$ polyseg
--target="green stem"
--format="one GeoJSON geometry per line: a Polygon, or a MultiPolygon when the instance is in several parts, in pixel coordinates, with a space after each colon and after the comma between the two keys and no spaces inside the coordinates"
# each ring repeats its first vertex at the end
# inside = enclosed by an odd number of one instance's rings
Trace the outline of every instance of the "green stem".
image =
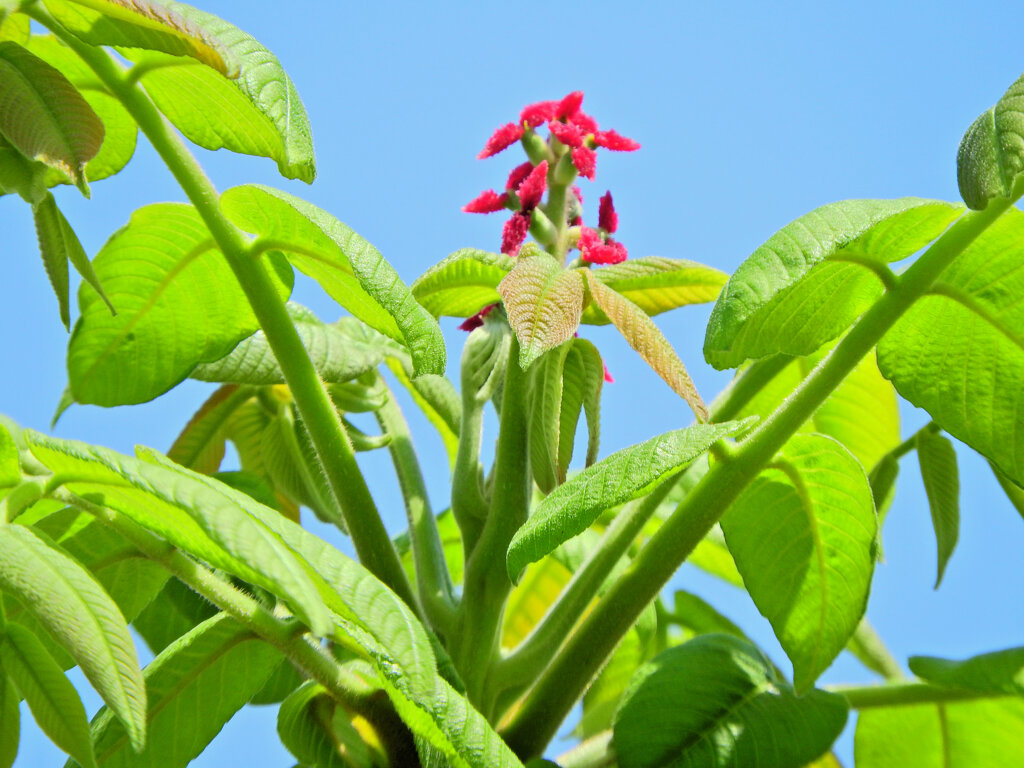
{"type": "Polygon", "coordinates": [[[501,622],[512,585],[505,567],[505,556],[510,540],[527,518],[531,497],[531,478],[528,461],[527,424],[525,406],[526,373],[519,366],[519,343],[513,336],[505,377],[490,510],[478,543],[466,564],[465,582],[458,636],[455,640],[453,660],[465,680],[470,701],[481,702],[485,694],[493,697],[493,692],[484,690],[486,680],[499,648],[501,622]]]}
{"type": "Polygon", "coordinates": [[[436,520],[430,505],[422,472],[408,425],[398,404],[381,376],[378,384],[388,392],[385,404],[375,412],[378,423],[391,440],[388,446],[404,499],[420,598],[428,617],[436,629],[446,635],[450,633],[455,610],[452,584],[436,520]]]}
{"type": "Polygon", "coordinates": [[[917,448],[918,441],[919,437],[926,433],[934,433],[940,429],[934,422],[930,422],[917,431],[895,448],[888,453],[895,459],[899,459],[917,448]]]}
{"type": "Polygon", "coordinates": [[[510,655],[499,663],[493,679],[498,687],[520,693],[527,683],[533,681],[563,643],[605,583],[610,573],[679,480],[678,476],[663,483],[641,501],[622,511],[611,523],[601,540],[529,637],[510,655]]]}
{"type": "Polygon", "coordinates": [[[583,691],[639,615],[738,496],[788,440],[919,297],[923,295],[946,267],[1024,192],[1024,184],[1012,200],[993,200],[985,210],[967,212],[901,276],[896,286],[877,301],[796,391],[740,445],[727,461],[716,463],[639,553],[632,565],[600,602],[553,661],[504,732],[507,742],[523,758],[540,754],[583,691]]]}
{"type": "Polygon", "coordinates": [[[905,705],[924,704],[931,704],[982,699],[999,698],[1012,695],[942,687],[921,682],[897,682],[880,685],[864,686],[826,686],[828,691],[840,694],[846,697],[851,707],[858,710],[905,705]]]}
{"type": "Polygon", "coordinates": [[[780,354],[754,362],[732,381],[711,404],[710,409],[711,422],[718,423],[735,419],[749,401],[794,360],[791,356],[780,354]]]}
{"type": "Polygon", "coordinates": [[[554,166],[549,171],[548,201],[544,207],[548,218],[553,223],[555,230],[555,241],[552,255],[563,264],[568,250],[566,234],[567,224],[566,206],[568,185],[552,181],[554,174],[554,166]]]}
{"type": "Polygon", "coordinates": [[[466,558],[472,553],[479,538],[487,515],[488,505],[483,492],[483,472],[479,459],[482,438],[484,405],[477,400],[476,392],[469,390],[464,380],[462,391],[462,415],[458,445],[452,481],[451,508],[453,516],[460,530],[466,558]]]}
{"type": "Polygon", "coordinates": [[[847,645],[848,650],[855,650],[856,654],[865,663],[870,662],[870,668],[877,672],[889,680],[899,680],[905,677],[899,664],[865,616],[859,623],[847,645]]]}
{"type": "Polygon", "coordinates": [[[337,413],[311,361],[263,262],[250,256],[248,240],[225,217],[219,207],[217,191],[195,159],[141,88],[103,51],[81,42],[36,5],[30,8],[30,16],[48,28],[83,58],[139,125],[209,229],[242,288],[278,362],[312,440],[329,485],[340,506],[357,553],[364,565],[417,611],[419,606],[355,459],[355,453],[337,413]]]}

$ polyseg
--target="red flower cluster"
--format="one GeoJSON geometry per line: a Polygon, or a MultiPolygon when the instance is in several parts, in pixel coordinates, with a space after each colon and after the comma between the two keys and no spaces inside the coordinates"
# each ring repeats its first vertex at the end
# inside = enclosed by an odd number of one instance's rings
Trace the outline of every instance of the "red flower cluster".
{"type": "MultiPolygon", "coordinates": [[[[481,160],[499,153],[518,141],[535,142],[534,130],[547,123],[550,135],[546,146],[541,139],[539,151],[534,145],[533,159],[546,153],[553,162],[568,153],[570,179],[574,169],[577,174],[593,181],[596,173],[597,147],[617,151],[635,151],[640,144],[611,130],[600,130],[597,121],[582,111],[583,91],[574,91],[560,100],[542,101],[527,106],[521,111],[518,122],[503,125],[493,133],[478,156],[481,160]]],[[[534,164],[531,160],[514,168],[509,176],[503,193],[487,190],[465,205],[463,211],[471,213],[491,213],[506,209],[514,213],[502,228],[502,252],[514,256],[526,238],[533,220],[533,212],[540,204],[548,184],[549,164],[546,159],[534,164]]],[[[608,237],[617,227],[617,217],[612,207],[610,192],[602,198],[599,225],[604,234],[582,227],[579,243],[583,259],[592,263],[616,263],[626,258],[626,248],[608,237]]],[[[575,186],[571,189],[581,206],[583,196],[575,186]]],[[[569,214],[573,226],[580,224],[578,215],[569,214]]]]}

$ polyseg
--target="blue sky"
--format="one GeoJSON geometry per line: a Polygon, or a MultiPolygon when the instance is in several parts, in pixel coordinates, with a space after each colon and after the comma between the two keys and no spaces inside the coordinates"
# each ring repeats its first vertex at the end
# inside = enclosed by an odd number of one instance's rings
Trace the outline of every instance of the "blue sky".
{"type": "MultiPolygon", "coordinates": [[[[620,238],[633,254],[695,259],[729,271],[786,222],[824,203],[846,198],[916,196],[958,200],[954,157],[961,134],[1024,70],[1019,35],[1024,9],[1005,3],[630,3],[334,3],[210,0],[202,5],[255,35],[281,59],[299,89],[313,123],[320,177],[311,187],[277,178],[272,161],[199,151],[200,158],[219,189],[250,181],[277,185],[328,209],[377,246],[408,282],[459,246],[499,247],[501,218],[463,215],[458,208],[484,188],[499,187],[518,156],[509,152],[485,162],[473,159],[489,134],[527,103],[584,89],[586,111],[644,145],[636,154],[601,154],[596,184],[583,183],[591,214],[599,194],[612,189],[620,216],[620,238]]],[[[901,489],[885,530],[886,561],[876,572],[868,616],[899,659],[918,653],[958,657],[1024,643],[1023,525],[979,458],[962,449],[961,541],[938,592],[933,591],[935,556],[931,525],[914,458],[903,460],[901,489]]],[[[26,426],[46,429],[65,381],[63,329],[37,253],[30,215],[19,199],[0,198],[3,251],[0,410],[26,426]]],[[[588,332],[606,356],[617,383],[604,390],[603,453],[688,423],[688,409],[610,331],[588,332]]],[[[148,405],[126,408],[72,407],[55,433],[128,451],[138,442],[166,449],[208,388],[192,382],[148,405]]],[[[142,142],[132,165],[117,178],[95,184],[91,202],[64,188],[57,198],[91,255],[143,203],[184,198],[142,142]]],[[[263,707],[231,724],[195,766],[247,765],[274,768],[292,765],[274,735],[273,712],[263,707]]],[[[700,351],[707,307],[676,311],[659,321],[709,400],[728,379],[703,363],[700,351]]],[[[675,580],[710,598],[784,663],[770,629],[745,596],[685,568],[675,580]]],[[[59,755],[25,725],[19,768],[59,764],[59,755]]],[[[401,509],[385,464],[366,461],[383,508],[401,509]]],[[[871,678],[855,662],[841,657],[823,682],[866,682],[871,678]]],[[[294,297],[330,319],[338,312],[316,288],[300,284],[294,297]]],[[[444,463],[431,461],[433,501],[439,508],[446,492],[444,463]]],[[[417,439],[428,454],[440,454],[428,428],[417,422],[417,439]]],[[[904,408],[904,435],[926,422],[924,413],[904,408]]],[[[458,359],[461,336],[446,322],[452,360],[458,359]]],[[[852,740],[839,743],[844,764],[852,765],[852,740]]]]}

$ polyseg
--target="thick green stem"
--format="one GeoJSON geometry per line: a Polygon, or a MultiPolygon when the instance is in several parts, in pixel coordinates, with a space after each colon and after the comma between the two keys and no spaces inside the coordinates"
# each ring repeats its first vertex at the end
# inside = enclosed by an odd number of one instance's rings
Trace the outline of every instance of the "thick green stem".
{"type": "Polygon", "coordinates": [[[851,708],[861,710],[874,708],[921,704],[936,704],[960,701],[997,698],[1012,695],[941,687],[921,682],[898,682],[881,685],[865,686],[827,686],[828,691],[840,694],[847,698],[851,708]]]}
{"type": "Polygon", "coordinates": [[[635,558],[632,565],[604,597],[551,664],[504,733],[509,745],[523,758],[540,754],[587,685],[643,610],[733,502],[777,452],[918,298],[925,294],[937,277],[967,246],[1013,204],[1013,200],[992,201],[984,211],[967,212],[902,275],[897,285],[873,306],[787,400],[743,442],[727,460],[715,464],[635,558]]]}
{"type": "Polygon", "coordinates": [[[482,438],[484,405],[477,400],[476,393],[467,388],[464,380],[462,394],[462,413],[458,446],[452,480],[451,501],[452,513],[461,533],[465,553],[467,557],[471,554],[480,536],[487,515],[488,505],[483,493],[483,472],[479,459],[482,438]]]}
{"type": "MultiPolygon", "coordinates": [[[[435,517],[431,509],[423,476],[409,428],[400,408],[389,389],[385,404],[375,412],[379,425],[391,439],[388,447],[395,467],[405,504],[414,561],[421,602],[433,626],[444,635],[450,633],[455,610],[452,584],[435,517]]],[[[381,377],[378,385],[388,390],[381,377]]]]}
{"type": "Polygon", "coordinates": [[[752,398],[793,361],[793,357],[780,354],[754,362],[745,371],[735,378],[730,383],[712,403],[710,407],[710,421],[718,423],[735,419],[752,398]]]}
{"type": "Polygon", "coordinates": [[[103,51],[80,42],[35,5],[29,13],[79,54],[138,124],[202,218],[240,284],[280,366],[314,446],[329,485],[340,506],[359,558],[365,566],[415,609],[419,609],[414,594],[356,462],[355,453],[337,413],[309,357],[263,262],[250,256],[247,239],[220,211],[217,191],[181,139],[169,125],[142,89],[103,51]]]}
{"type": "Polygon", "coordinates": [[[512,585],[505,567],[505,556],[511,538],[527,518],[531,496],[531,478],[528,461],[527,422],[525,407],[526,374],[519,365],[519,344],[513,337],[506,371],[490,509],[480,538],[466,565],[465,586],[459,625],[459,635],[455,640],[453,660],[464,678],[471,701],[480,702],[485,695],[485,682],[499,650],[500,630],[505,607],[512,585]]]}
{"type": "MultiPolygon", "coordinates": [[[[566,234],[567,226],[567,218],[566,209],[568,184],[560,184],[553,181],[549,181],[548,198],[545,208],[547,215],[555,227],[555,241],[552,255],[560,262],[564,262],[568,249],[566,234]]],[[[549,180],[553,178],[554,172],[553,168],[549,173],[549,180]]]]}

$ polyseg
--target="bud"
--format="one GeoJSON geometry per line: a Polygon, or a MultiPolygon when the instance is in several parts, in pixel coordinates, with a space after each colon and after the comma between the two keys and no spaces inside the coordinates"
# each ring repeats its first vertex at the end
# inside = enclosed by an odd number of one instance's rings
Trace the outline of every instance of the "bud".
{"type": "Polygon", "coordinates": [[[504,379],[511,345],[511,334],[504,310],[496,309],[487,314],[483,319],[483,324],[470,333],[464,346],[461,361],[461,384],[464,399],[472,393],[476,402],[482,405],[491,398],[504,379]]]}

